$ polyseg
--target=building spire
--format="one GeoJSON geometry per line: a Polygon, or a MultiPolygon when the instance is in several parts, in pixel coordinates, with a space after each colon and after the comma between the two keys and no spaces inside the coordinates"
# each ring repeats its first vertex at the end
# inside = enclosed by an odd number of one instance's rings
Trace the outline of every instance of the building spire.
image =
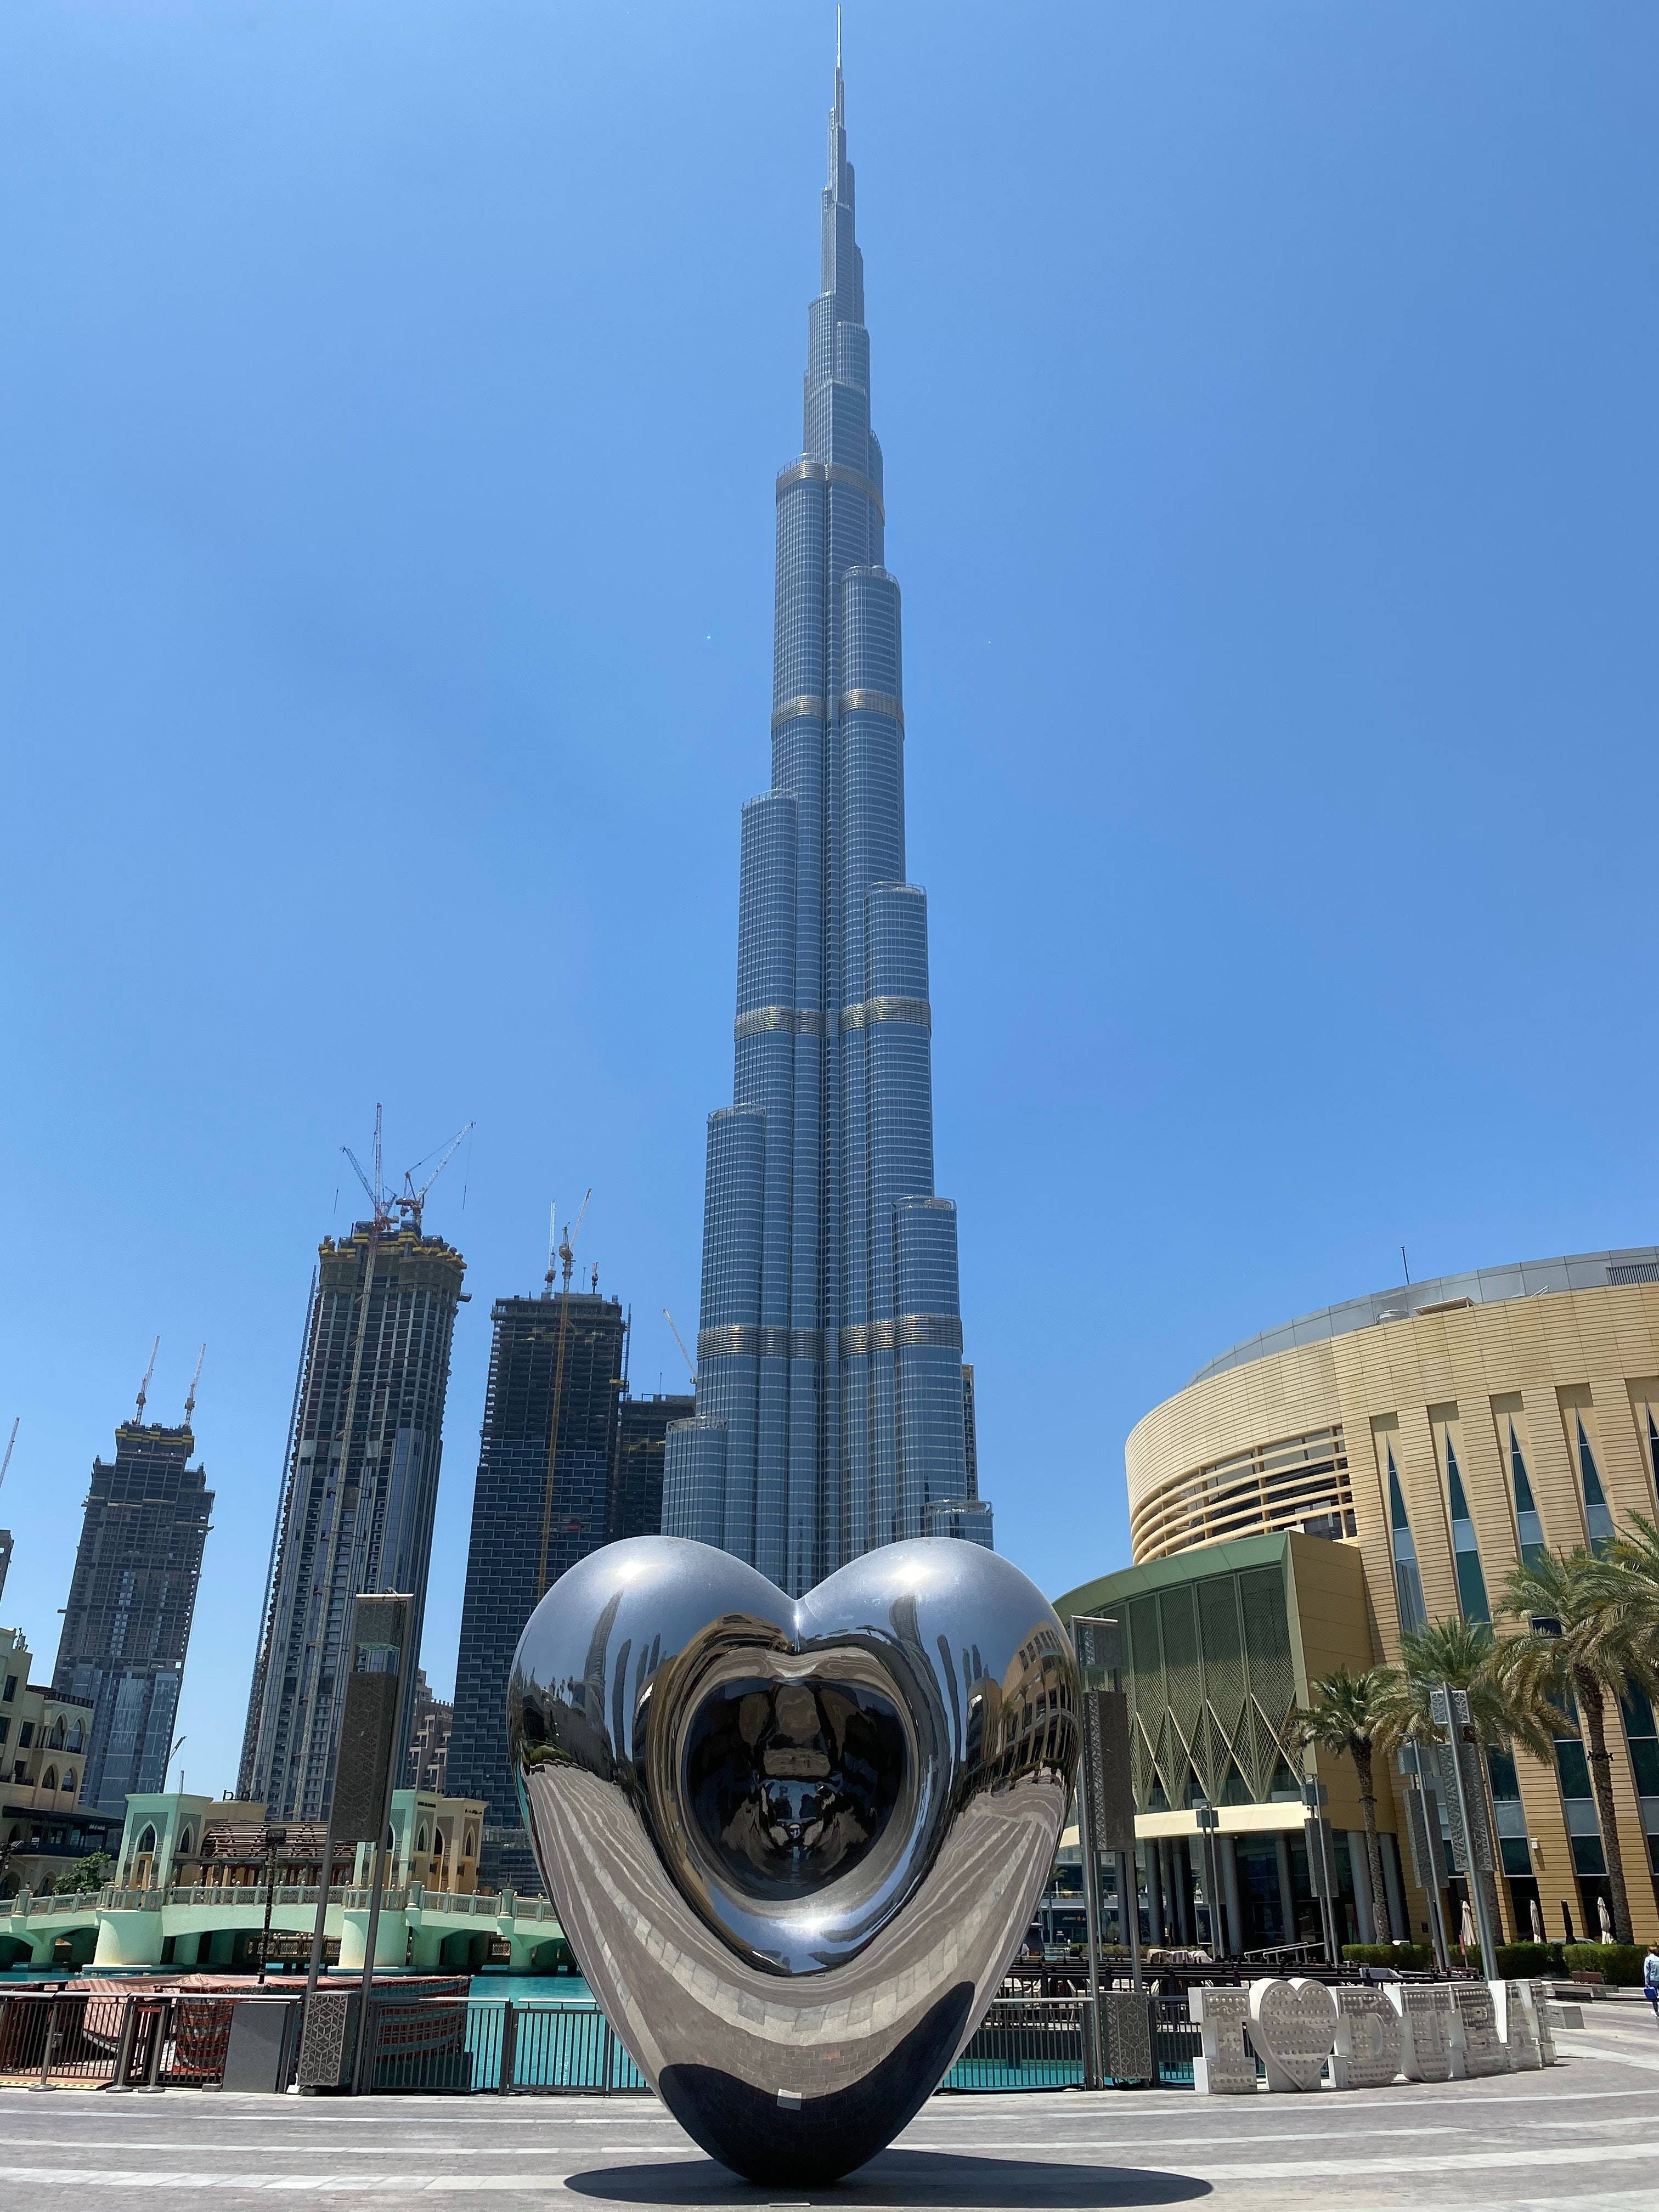
{"type": "Polygon", "coordinates": [[[847,199],[848,171],[846,156],[844,92],[842,57],[841,10],[837,8],[836,52],[832,109],[830,118],[829,136],[828,186],[834,199],[847,199]]]}

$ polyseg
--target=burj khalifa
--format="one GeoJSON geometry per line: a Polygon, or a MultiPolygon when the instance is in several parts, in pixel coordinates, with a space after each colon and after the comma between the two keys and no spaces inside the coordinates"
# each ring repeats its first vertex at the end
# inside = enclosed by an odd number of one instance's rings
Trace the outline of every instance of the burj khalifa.
{"type": "Polygon", "coordinates": [[[869,338],[838,63],[822,210],[822,289],[810,308],[802,455],[778,474],[772,787],[743,808],[732,1105],[709,1116],[696,1413],[667,1433],[663,1530],[726,1548],[797,1595],[851,1559],[886,1542],[935,1533],[990,1542],[990,1509],[977,1498],[970,1371],[963,1368],[955,1204],[934,1194],[927,896],[906,879],[900,589],[884,562],[883,459],[870,422],[869,338]]]}

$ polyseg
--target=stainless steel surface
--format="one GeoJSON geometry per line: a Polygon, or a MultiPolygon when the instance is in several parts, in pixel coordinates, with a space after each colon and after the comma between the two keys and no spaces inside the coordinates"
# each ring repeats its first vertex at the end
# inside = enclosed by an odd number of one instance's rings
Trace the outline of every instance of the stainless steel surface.
{"type": "Polygon", "coordinates": [[[1029,1924],[1065,1820],[1078,1756],[1078,1674],[1064,1630],[1039,1590],[1007,1561],[969,1542],[931,1538],[889,1546],[851,1563],[797,1602],[731,1554],[659,1536],[614,1544],[578,1563],[544,1596],[521,1638],[507,1701],[511,1755],[537,1859],[588,1982],[639,2068],[708,2153],[757,2181],[811,2183],[853,2170],[885,2145],[923,2103],[975,2029],[1029,1924]]]}

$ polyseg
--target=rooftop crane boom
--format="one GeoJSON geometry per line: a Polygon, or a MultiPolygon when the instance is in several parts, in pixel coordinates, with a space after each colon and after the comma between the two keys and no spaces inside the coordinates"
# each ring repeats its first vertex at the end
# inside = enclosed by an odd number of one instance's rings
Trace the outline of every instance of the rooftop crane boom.
{"type": "MultiPolygon", "coordinates": [[[[442,1148],[436,1164],[418,1191],[415,1189],[412,1180],[415,1169],[405,1170],[404,1193],[391,1201],[407,1217],[411,1217],[417,1234],[421,1231],[422,1210],[427,1194],[459,1146],[477,1124],[470,1120],[442,1148]]],[[[416,1168],[423,1165],[425,1162],[416,1162],[416,1168]]]]}
{"type": "Polygon", "coordinates": [[[205,1355],[205,1342],[201,1346],[195,1370],[185,1404],[185,1426],[190,1426],[197,1401],[197,1393],[205,1355]]]}
{"type": "Polygon", "coordinates": [[[696,1387],[697,1377],[696,1367],[674,1322],[671,1311],[665,1306],[662,1311],[688,1368],[694,1391],[696,1387]]]}
{"type": "Polygon", "coordinates": [[[149,1386],[153,1375],[159,1347],[159,1334],[155,1340],[149,1364],[138,1389],[134,1419],[135,1425],[142,1422],[146,1402],[149,1386]]]}
{"type": "Polygon", "coordinates": [[[0,1484],[3,1484],[5,1474],[9,1468],[21,1421],[21,1415],[15,1419],[3,1457],[0,1459],[0,1484]]]}
{"type": "Polygon", "coordinates": [[[428,1192],[455,1152],[477,1124],[470,1121],[441,1150],[433,1170],[417,1190],[412,1176],[426,1162],[419,1161],[404,1171],[403,1192],[395,1194],[386,1189],[383,1170],[383,1109],[378,1103],[376,1109],[373,1177],[365,1169],[348,1145],[341,1147],[372,1203],[374,1227],[382,1231],[391,1224],[395,1212],[411,1224],[417,1236],[422,1232],[423,1206],[428,1192]]]}

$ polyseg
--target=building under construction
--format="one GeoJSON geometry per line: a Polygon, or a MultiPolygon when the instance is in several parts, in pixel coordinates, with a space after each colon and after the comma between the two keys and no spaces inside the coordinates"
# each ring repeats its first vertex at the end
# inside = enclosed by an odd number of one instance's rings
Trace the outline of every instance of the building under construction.
{"type": "Polygon", "coordinates": [[[504,1717],[507,1680],[520,1634],[543,1592],[569,1566],[605,1541],[624,1380],[626,1323],[617,1299],[550,1288],[540,1296],[503,1297],[492,1307],[493,1339],[468,1555],[447,1771],[452,1791],[488,1801],[480,1876],[486,1887],[536,1893],[541,1886],[523,1829],[508,1766],[504,1717]]]}
{"type": "MultiPolygon", "coordinates": [[[[374,1218],[320,1245],[276,1535],[263,1632],[254,1671],[240,1773],[239,1796],[264,1802],[273,1820],[324,1820],[331,1803],[334,1759],[351,1656],[341,1645],[353,1598],[362,1590],[398,1589],[414,1594],[411,1653],[418,1653],[441,1462],[442,1427],[453,1328],[465,1272],[463,1255],[441,1238],[423,1234],[419,1199],[383,1200],[377,1195],[374,1218]]],[[[398,1741],[409,1742],[416,1684],[412,1666],[407,1675],[398,1741]]]]}
{"type": "Polygon", "coordinates": [[[617,1438],[607,1522],[607,1540],[660,1533],[666,1431],[670,1424],[693,1416],[696,1399],[689,1393],[624,1396],[620,1406],[617,1438]]]}
{"type": "Polygon", "coordinates": [[[124,1815],[127,1795],[163,1789],[214,1496],[205,1486],[204,1468],[191,1466],[194,1385],[181,1425],[146,1424],[143,1389],[133,1420],[117,1427],[113,1462],[95,1460],[52,1683],[53,1694],[91,1702],[93,1711],[81,1794],[82,1806],[114,1815],[124,1815]]]}

